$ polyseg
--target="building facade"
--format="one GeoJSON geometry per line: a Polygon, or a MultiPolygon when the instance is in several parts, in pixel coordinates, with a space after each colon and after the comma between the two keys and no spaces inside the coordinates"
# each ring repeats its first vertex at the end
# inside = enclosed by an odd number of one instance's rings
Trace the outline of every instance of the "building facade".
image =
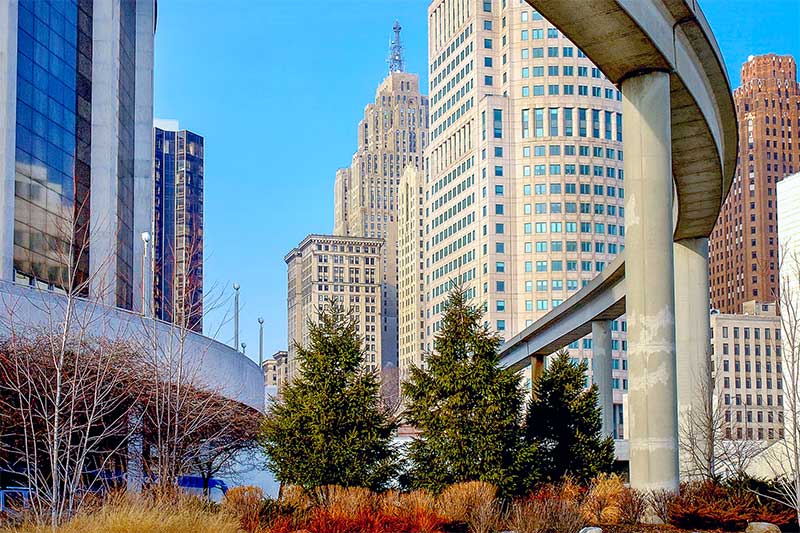
{"type": "Polygon", "coordinates": [[[126,309],[141,310],[142,267],[139,258],[144,249],[139,234],[150,229],[153,93],[153,55],[155,8],[153,0],[91,2],[83,0],[23,0],[2,3],[0,14],[0,164],[3,178],[0,182],[0,279],[56,290],[68,290],[126,309]]]}
{"type": "Polygon", "coordinates": [[[398,194],[401,175],[406,167],[422,168],[428,130],[428,98],[420,93],[419,75],[404,72],[399,24],[395,24],[395,33],[389,60],[389,74],[377,88],[375,101],[365,106],[364,117],[358,124],[358,149],[352,157],[351,167],[337,170],[335,188],[335,209],[334,234],[339,235],[379,238],[384,240],[382,263],[382,287],[381,294],[383,313],[381,318],[382,340],[379,352],[380,366],[398,366],[398,257],[397,253],[398,231],[398,194]]]}
{"type": "MultiPolygon", "coordinates": [[[[498,0],[471,0],[456,2],[434,0],[429,7],[430,143],[425,153],[424,206],[424,329],[420,334],[425,351],[432,349],[449,289],[455,284],[461,285],[476,304],[485,305],[487,324],[508,339],[565,300],[602,270],[623,247],[624,230],[621,94],[582,53],[525,2],[498,0]]],[[[616,421],[621,422],[622,395],[627,386],[624,331],[624,321],[616,321],[613,330],[616,421]]],[[[576,359],[592,357],[590,337],[570,346],[576,359]]]]}
{"type": "Polygon", "coordinates": [[[739,126],[739,151],[737,168],[732,187],[724,204],[709,243],[710,286],[712,307],[724,313],[742,313],[742,303],[750,300],[775,301],[778,297],[779,275],[778,228],[776,184],[786,176],[800,170],[800,145],[796,137],[800,124],[800,87],[797,82],[796,63],[793,57],[769,54],[750,58],[741,69],[741,86],[733,92],[739,126]]]}
{"type": "Polygon", "coordinates": [[[723,419],[720,423],[726,439],[768,441],[784,437],[782,357],[781,348],[781,322],[776,312],[776,303],[749,301],[742,304],[742,314],[722,314],[715,312],[711,314],[712,342],[712,354],[715,391],[714,400],[723,419]]]}
{"type": "Polygon", "coordinates": [[[159,121],[153,131],[153,308],[155,317],[201,333],[203,322],[203,200],[204,178],[204,138],[192,132],[179,129],[176,121],[159,121]]]}
{"type": "Polygon", "coordinates": [[[398,193],[398,282],[399,328],[398,344],[400,381],[409,380],[412,366],[423,367],[425,348],[423,337],[425,329],[424,300],[424,206],[424,171],[411,167],[407,167],[401,178],[398,193]]]}
{"type": "MultiPolygon", "coordinates": [[[[796,310],[800,306],[800,208],[800,171],[783,179],[777,186],[778,204],[778,217],[780,221],[779,248],[782,263],[780,273],[780,307],[785,305],[796,310]]],[[[797,342],[800,337],[800,319],[791,311],[782,318],[782,333],[785,340],[783,348],[783,375],[785,387],[785,437],[790,447],[800,443],[800,427],[796,421],[800,411],[800,392],[796,385],[800,376],[800,347],[797,342]]]]}
{"type": "Polygon", "coordinates": [[[316,320],[320,308],[334,301],[353,313],[358,322],[359,332],[364,340],[364,366],[373,371],[380,370],[382,300],[381,296],[382,276],[383,240],[378,238],[335,236],[331,235],[309,235],[294,249],[285,256],[288,273],[287,307],[289,348],[287,352],[286,373],[290,380],[298,373],[297,345],[308,346],[308,322],[316,320]]]}

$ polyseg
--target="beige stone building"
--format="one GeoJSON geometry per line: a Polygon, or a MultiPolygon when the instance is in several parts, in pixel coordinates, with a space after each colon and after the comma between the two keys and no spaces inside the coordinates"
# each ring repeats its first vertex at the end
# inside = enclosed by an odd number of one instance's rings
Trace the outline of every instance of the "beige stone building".
{"type": "Polygon", "coordinates": [[[321,307],[335,300],[347,310],[352,310],[358,320],[360,332],[364,340],[365,366],[372,370],[380,370],[381,323],[382,311],[381,299],[383,240],[378,238],[335,236],[329,235],[309,235],[294,249],[285,256],[288,272],[288,347],[286,375],[289,380],[298,372],[296,343],[304,346],[308,344],[308,321],[315,320],[321,307]]]}
{"type": "Polygon", "coordinates": [[[379,351],[380,365],[396,366],[398,354],[398,301],[397,288],[398,192],[401,175],[406,167],[423,168],[423,153],[428,135],[428,98],[420,93],[419,75],[403,72],[402,51],[399,35],[400,26],[395,23],[395,36],[390,57],[390,72],[377,89],[374,101],[365,107],[363,119],[358,124],[358,147],[352,158],[351,167],[337,170],[335,185],[334,234],[380,238],[387,244],[383,247],[381,299],[384,312],[381,317],[382,339],[379,351]]]}
{"type": "MultiPolygon", "coordinates": [[[[622,249],[624,232],[621,94],[573,44],[526,3],[515,0],[433,0],[429,6],[430,143],[425,152],[423,244],[424,322],[420,344],[429,350],[440,325],[442,305],[453,282],[462,284],[476,303],[485,305],[487,323],[508,339],[557,306],[591,279],[622,249]]],[[[621,434],[621,397],[627,386],[624,331],[626,323],[622,319],[613,324],[615,425],[621,434]]],[[[591,358],[591,338],[586,338],[571,346],[575,358],[591,358]]]]}
{"type": "Polygon", "coordinates": [[[282,350],[277,352],[273,355],[276,365],[275,373],[276,375],[276,397],[281,399],[283,388],[288,381],[288,351],[282,350]]]}
{"type": "Polygon", "coordinates": [[[721,314],[713,311],[711,317],[712,339],[712,355],[715,389],[715,399],[724,418],[725,437],[738,440],[773,440],[783,437],[783,387],[781,345],[781,322],[776,313],[776,303],[743,302],[743,314],[721,314]]]}
{"type": "Polygon", "coordinates": [[[401,178],[398,196],[399,209],[398,216],[398,259],[399,263],[398,276],[399,328],[399,364],[401,381],[408,379],[411,366],[421,366],[423,362],[425,318],[424,311],[424,180],[424,172],[409,166],[401,178]]]}

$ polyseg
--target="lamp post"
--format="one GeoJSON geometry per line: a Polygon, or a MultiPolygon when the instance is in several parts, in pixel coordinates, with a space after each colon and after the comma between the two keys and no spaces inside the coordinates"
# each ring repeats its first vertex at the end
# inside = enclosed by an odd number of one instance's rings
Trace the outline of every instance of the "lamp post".
{"type": "Polygon", "coordinates": [[[246,355],[246,348],[247,344],[244,342],[241,343],[242,350],[242,354],[245,355],[246,355]]]}
{"type": "Polygon", "coordinates": [[[239,293],[240,285],[237,283],[233,283],[233,288],[235,292],[235,298],[234,321],[234,347],[238,352],[239,344],[239,293]]]}
{"type": "Polygon", "coordinates": [[[143,242],[142,265],[141,271],[142,295],[142,316],[148,316],[148,304],[147,291],[149,274],[147,267],[147,254],[151,237],[149,232],[141,232],[141,238],[143,242]]]}
{"type": "Polygon", "coordinates": [[[261,317],[258,318],[259,328],[259,367],[263,369],[263,343],[264,319],[261,317]]]}

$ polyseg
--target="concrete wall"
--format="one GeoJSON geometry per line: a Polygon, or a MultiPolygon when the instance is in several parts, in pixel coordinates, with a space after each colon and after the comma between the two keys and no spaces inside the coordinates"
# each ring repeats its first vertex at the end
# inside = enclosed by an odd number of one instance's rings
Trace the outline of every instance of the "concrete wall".
{"type": "MultiPolygon", "coordinates": [[[[74,305],[70,306],[64,294],[36,289],[0,281],[0,337],[11,330],[19,332],[55,323],[56,327],[63,322],[65,311],[70,308],[73,314],[73,324],[78,328],[82,323],[91,334],[123,339],[146,346],[156,345],[162,353],[174,353],[179,347],[181,333],[170,324],[113,307],[107,307],[90,300],[74,300],[74,305]]],[[[191,332],[186,332],[183,344],[183,354],[187,371],[202,385],[260,411],[264,409],[264,386],[263,375],[257,363],[232,348],[213,339],[191,332]]]]}

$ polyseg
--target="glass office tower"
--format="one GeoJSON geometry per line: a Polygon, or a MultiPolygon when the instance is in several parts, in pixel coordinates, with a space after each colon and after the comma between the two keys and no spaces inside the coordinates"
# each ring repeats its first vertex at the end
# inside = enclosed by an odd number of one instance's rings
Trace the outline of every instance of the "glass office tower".
{"type": "Polygon", "coordinates": [[[154,224],[153,247],[154,261],[153,304],[156,317],[202,333],[203,303],[203,187],[204,173],[204,138],[187,130],[179,130],[176,124],[173,130],[162,127],[154,127],[154,224]]]}
{"type": "Polygon", "coordinates": [[[152,87],[152,60],[155,11],[154,0],[21,0],[0,5],[0,165],[3,177],[0,183],[0,279],[56,290],[76,289],[84,296],[92,294],[106,303],[128,309],[137,309],[141,272],[137,259],[141,252],[138,233],[149,229],[150,195],[135,193],[150,176],[141,169],[151,167],[152,87]]]}

